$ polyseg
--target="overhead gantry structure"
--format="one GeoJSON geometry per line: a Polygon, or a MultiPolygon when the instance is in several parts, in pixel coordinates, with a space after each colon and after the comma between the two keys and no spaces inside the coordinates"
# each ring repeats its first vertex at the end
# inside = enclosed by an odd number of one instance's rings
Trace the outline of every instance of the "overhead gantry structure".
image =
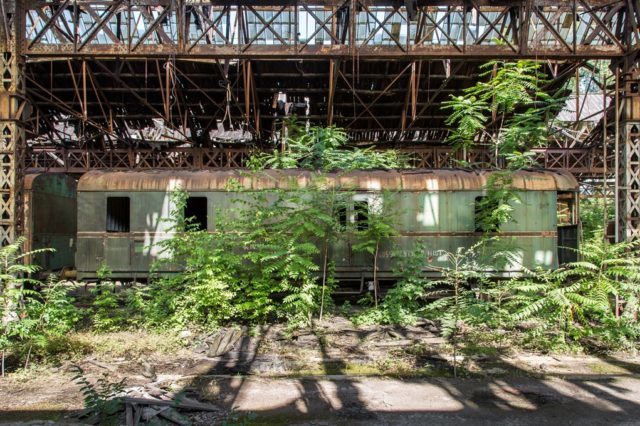
{"type": "MultiPolygon", "coordinates": [[[[241,165],[248,146],[266,146],[278,135],[281,118],[296,114],[312,123],[344,126],[353,143],[396,147],[417,154],[418,165],[436,167],[449,166],[454,157],[464,155],[471,161],[492,161],[490,152],[481,149],[457,154],[444,144],[448,131],[440,103],[477,81],[481,64],[492,59],[534,59],[542,61],[551,80],[548,90],[558,90],[598,60],[610,61],[616,79],[600,83],[615,102],[602,101],[600,131],[578,137],[562,128],[538,154],[545,167],[567,169],[586,177],[615,176],[619,238],[640,238],[640,142],[640,108],[635,107],[639,83],[634,69],[640,38],[640,2],[636,0],[393,0],[237,0],[233,1],[171,0],[7,0],[1,2],[0,38],[2,53],[0,100],[1,212],[0,241],[8,242],[20,233],[20,180],[25,170],[80,173],[93,168],[127,169],[225,167],[241,165]],[[226,140],[252,141],[228,147],[226,140]]],[[[578,96],[575,126],[584,119],[578,96]]]]}

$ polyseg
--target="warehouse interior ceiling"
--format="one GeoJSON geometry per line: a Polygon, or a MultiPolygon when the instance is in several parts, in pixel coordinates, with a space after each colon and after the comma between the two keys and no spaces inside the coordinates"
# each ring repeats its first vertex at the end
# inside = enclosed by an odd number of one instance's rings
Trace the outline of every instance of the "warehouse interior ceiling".
{"type": "MultiPolygon", "coordinates": [[[[481,65],[493,58],[545,60],[544,70],[553,82],[549,90],[558,90],[590,59],[613,59],[624,53],[627,44],[638,42],[638,31],[624,25],[633,17],[624,1],[589,0],[556,2],[482,1],[391,1],[387,0],[229,1],[78,1],[24,1],[24,52],[26,56],[25,79],[33,124],[27,128],[30,145],[38,148],[46,145],[88,149],[205,147],[226,146],[231,143],[267,145],[278,137],[280,120],[294,115],[312,124],[335,125],[346,128],[353,143],[387,146],[442,146],[448,132],[441,103],[477,81],[481,65]]],[[[552,147],[564,148],[562,131],[552,147]]]]}
{"type": "MultiPolygon", "coordinates": [[[[478,81],[483,61],[455,60],[436,60],[418,61],[344,60],[336,64],[329,60],[264,60],[245,62],[230,60],[146,60],[88,59],[80,62],[66,60],[28,63],[25,72],[28,88],[27,95],[37,113],[31,136],[37,142],[96,148],[111,146],[163,147],[187,144],[202,147],[231,142],[267,144],[277,136],[283,118],[293,116],[313,124],[332,124],[347,129],[353,142],[383,145],[443,144],[448,131],[445,121],[448,113],[442,110],[441,103],[478,81]]],[[[554,85],[549,90],[561,89],[565,81],[575,75],[576,62],[565,62],[544,67],[554,85]]]]}

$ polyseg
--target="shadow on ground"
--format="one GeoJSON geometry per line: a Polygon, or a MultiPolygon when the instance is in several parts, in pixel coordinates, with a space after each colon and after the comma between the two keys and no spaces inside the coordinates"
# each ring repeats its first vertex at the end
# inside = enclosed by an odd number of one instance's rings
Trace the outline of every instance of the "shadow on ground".
{"type": "MultiPolygon", "coordinates": [[[[518,366],[507,356],[499,355],[491,360],[490,368],[458,378],[452,377],[452,360],[435,354],[425,354],[414,359],[416,371],[430,365],[431,374],[420,377],[354,375],[349,361],[337,353],[327,340],[323,330],[314,328],[299,337],[316,348],[320,371],[307,375],[299,369],[296,377],[290,373],[295,366],[284,357],[263,346],[272,328],[265,326],[257,337],[241,337],[234,349],[219,357],[202,358],[177,379],[155,383],[192,394],[221,408],[224,415],[191,417],[198,424],[220,424],[226,416],[228,424],[452,424],[595,424],[640,424],[640,389],[639,364],[612,358],[602,358],[603,365],[610,365],[615,373],[560,377],[556,375],[535,374],[518,366]]],[[[345,350],[356,358],[366,357],[371,347],[371,341],[380,331],[356,329],[354,337],[357,343],[345,350]]],[[[0,413],[2,421],[42,418],[64,419],[69,414],[17,411],[0,413]]],[[[398,330],[396,338],[410,337],[398,330]]]]}

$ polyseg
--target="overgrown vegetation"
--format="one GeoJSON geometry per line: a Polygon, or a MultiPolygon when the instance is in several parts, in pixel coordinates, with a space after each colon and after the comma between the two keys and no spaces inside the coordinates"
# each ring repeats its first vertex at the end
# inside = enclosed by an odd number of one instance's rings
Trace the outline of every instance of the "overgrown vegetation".
{"type": "Polygon", "coordinates": [[[609,205],[605,204],[605,197],[599,194],[594,196],[586,196],[580,200],[580,215],[582,231],[582,234],[586,240],[591,239],[598,235],[602,236],[605,232],[605,218],[607,222],[614,220],[614,211],[613,200],[609,200],[609,205]]]}
{"type": "Polygon", "coordinates": [[[507,280],[488,280],[489,264],[482,260],[482,243],[467,249],[460,248],[455,253],[443,252],[449,266],[441,268],[428,268],[440,272],[441,279],[428,279],[424,277],[424,248],[418,243],[413,254],[399,263],[403,277],[387,295],[379,307],[366,309],[355,317],[356,323],[413,324],[421,318],[433,319],[441,324],[443,335],[450,338],[454,349],[473,327],[488,327],[492,330],[505,330],[523,336],[522,342],[527,348],[548,350],[584,347],[590,350],[631,350],[638,347],[640,339],[640,259],[638,255],[638,243],[611,244],[597,237],[581,247],[579,255],[582,260],[555,270],[534,270],[507,280]]]}
{"type": "MultiPolygon", "coordinates": [[[[358,324],[414,324],[423,318],[435,321],[454,349],[454,362],[466,338],[477,330],[506,332],[525,347],[546,350],[577,348],[600,350],[637,350],[640,339],[640,261],[637,243],[608,244],[601,236],[604,211],[601,201],[588,199],[583,205],[583,224],[586,242],[579,251],[579,261],[554,270],[533,270],[499,280],[496,274],[497,254],[509,259],[496,239],[502,225],[513,220],[514,204],[521,201],[511,187],[511,171],[533,165],[531,149],[546,142],[548,122],[559,102],[541,88],[547,83],[538,63],[493,61],[485,66],[487,81],[478,83],[444,105],[452,113],[447,123],[455,129],[449,140],[462,150],[487,142],[499,157],[506,159],[509,169],[490,173],[484,195],[476,201],[476,231],[484,236],[478,245],[437,252],[439,266],[432,266],[433,250],[422,241],[412,246],[392,247],[397,228],[392,194],[379,193],[361,204],[349,188],[333,188],[320,178],[306,187],[283,190],[248,191],[234,185],[228,189],[234,201],[215,212],[212,229],[201,229],[193,218],[184,217],[188,194],[180,189],[172,194],[168,230],[172,237],[159,243],[159,260],[154,266],[154,275],[147,286],[126,286],[114,281],[105,263],[83,309],[78,308],[67,283],[49,279],[45,284],[33,278],[38,267],[23,264],[22,240],[0,250],[0,294],[3,312],[0,346],[4,366],[5,353],[11,353],[15,365],[28,366],[31,361],[65,347],[59,340],[75,329],[106,333],[130,329],[177,330],[192,328],[209,331],[224,325],[285,321],[290,328],[312,325],[313,320],[331,312],[338,242],[348,245],[349,254],[363,255],[369,263],[374,285],[352,320],[358,324]],[[382,297],[378,276],[381,248],[392,251],[398,282],[382,297]]],[[[286,123],[286,136],[278,150],[250,158],[252,169],[304,168],[321,171],[406,167],[406,160],[395,151],[348,148],[346,133],[338,128],[303,127],[293,120],[286,123]]],[[[94,387],[82,381],[82,371],[76,373],[90,404],[101,412],[109,408],[99,406],[115,389],[94,387]]]]}
{"type": "Polygon", "coordinates": [[[63,283],[51,278],[45,283],[29,277],[39,271],[38,266],[25,264],[22,259],[46,250],[23,252],[24,239],[20,238],[14,243],[0,248],[0,298],[3,308],[2,323],[0,329],[0,349],[2,353],[2,372],[4,376],[6,351],[11,350],[15,356],[22,361],[26,369],[32,357],[46,351],[59,338],[72,330],[81,318],[80,311],[76,308],[63,283]]]}
{"type": "Polygon", "coordinates": [[[463,95],[451,97],[449,101],[443,102],[443,108],[451,113],[446,122],[453,130],[448,140],[460,149],[473,147],[479,143],[486,144],[498,155],[507,157],[509,168],[520,168],[532,164],[529,149],[547,144],[549,123],[562,106],[565,99],[552,97],[543,88],[549,82],[546,75],[541,71],[542,63],[530,60],[508,61],[494,60],[482,65],[483,72],[479,78],[487,78],[478,82],[464,91],[463,95]]]}
{"type": "Polygon", "coordinates": [[[122,405],[122,400],[117,396],[124,390],[124,379],[118,382],[110,382],[105,377],[98,379],[94,385],[88,381],[82,368],[74,364],[71,368],[73,375],[72,380],[79,385],[84,401],[84,407],[87,412],[86,417],[90,417],[90,421],[100,422],[100,424],[117,424],[122,405]]]}
{"type": "Polygon", "coordinates": [[[453,128],[447,140],[459,151],[481,146],[493,154],[492,164],[469,164],[463,161],[464,166],[487,168],[492,167],[499,169],[489,177],[485,187],[486,196],[479,203],[480,230],[486,233],[497,232],[502,224],[513,220],[513,204],[520,201],[514,191],[510,187],[512,171],[535,166],[535,154],[530,150],[547,144],[550,122],[564,104],[564,97],[550,95],[543,88],[550,82],[541,70],[541,63],[530,60],[510,61],[494,60],[482,65],[481,81],[466,89],[460,97],[452,95],[450,100],[443,102],[443,110],[451,113],[445,123],[453,128]]]}
{"type": "Polygon", "coordinates": [[[176,232],[176,237],[161,243],[165,258],[157,267],[169,264],[184,265],[184,273],[156,278],[148,289],[146,317],[155,325],[164,326],[195,324],[205,327],[214,327],[229,321],[250,322],[261,322],[284,316],[292,326],[310,323],[312,317],[329,303],[333,276],[328,254],[329,242],[335,238],[340,226],[337,212],[345,208],[349,193],[300,188],[290,191],[237,192],[234,204],[226,213],[218,212],[215,234],[193,228],[188,218],[182,217],[187,193],[178,190],[173,196],[174,208],[171,213],[171,230],[176,232]]]}
{"type": "Polygon", "coordinates": [[[327,171],[338,170],[373,169],[391,169],[404,168],[408,166],[408,159],[395,150],[376,151],[370,148],[355,148],[347,146],[348,137],[345,131],[334,126],[324,127],[311,127],[307,129],[293,117],[285,121],[286,136],[282,138],[280,149],[253,155],[249,160],[249,167],[255,170],[266,169],[281,169],[298,168],[327,171]]]}

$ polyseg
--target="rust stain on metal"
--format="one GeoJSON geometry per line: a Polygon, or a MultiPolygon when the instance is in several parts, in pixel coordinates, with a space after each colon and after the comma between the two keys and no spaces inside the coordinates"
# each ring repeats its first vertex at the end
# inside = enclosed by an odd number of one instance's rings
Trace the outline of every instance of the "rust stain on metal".
{"type": "MultiPolygon", "coordinates": [[[[491,171],[439,170],[421,169],[384,171],[380,170],[325,173],[307,170],[271,170],[256,172],[238,169],[230,170],[174,171],[92,171],[83,175],[78,184],[78,191],[171,191],[179,187],[191,192],[224,191],[235,182],[240,187],[248,190],[291,189],[315,186],[322,188],[341,188],[359,191],[395,190],[416,191],[445,191],[480,190],[484,188],[491,171]]],[[[570,173],[553,171],[519,171],[513,173],[511,188],[522,190],[544,190],[573,191],[578,189],[578,182],[570,173]]]]}

